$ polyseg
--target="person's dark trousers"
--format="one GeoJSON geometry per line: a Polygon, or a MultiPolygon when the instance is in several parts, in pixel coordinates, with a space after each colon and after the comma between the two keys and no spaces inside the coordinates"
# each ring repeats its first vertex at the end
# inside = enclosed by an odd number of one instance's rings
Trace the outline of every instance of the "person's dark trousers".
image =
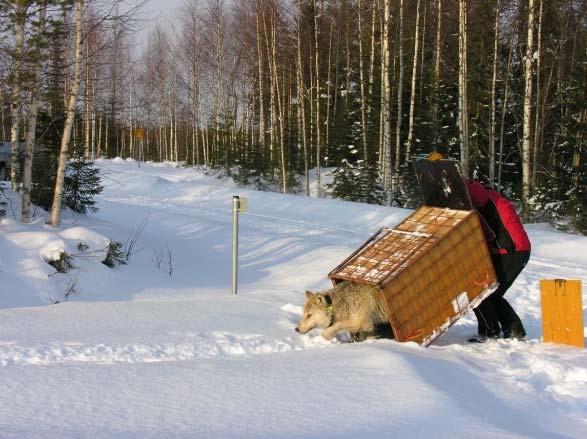
{"type": "Polygon", "coordinates": [[[492,259],[495,269],[499,285],[496,291],[483,301],[474,311],[478,321],[478,332],[481,337],[499,337],[500,333],[500,325],[505,338],[522,338],[527,334],[519,317],[508,302],[503,296],[526,265],[530,256],[530,251],[526,251],[503,255],[493,255],[492,259]]]}

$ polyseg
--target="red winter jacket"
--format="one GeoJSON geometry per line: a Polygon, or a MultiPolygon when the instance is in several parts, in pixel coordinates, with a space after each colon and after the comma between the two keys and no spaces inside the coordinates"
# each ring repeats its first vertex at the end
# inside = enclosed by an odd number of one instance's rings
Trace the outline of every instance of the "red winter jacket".
{"type": "Polygon", "coordinates": [[[488,238],[490,246],[495,253],[505,254],[520,251],[530,251],[531,245],[528,237],[513,205],[510,201],[503,197],[499,192],[486,188],[478,182],[473,180],[467,180],[467,186],[472,203],[481,216],[495,235],[494,239],[488,238]]]}

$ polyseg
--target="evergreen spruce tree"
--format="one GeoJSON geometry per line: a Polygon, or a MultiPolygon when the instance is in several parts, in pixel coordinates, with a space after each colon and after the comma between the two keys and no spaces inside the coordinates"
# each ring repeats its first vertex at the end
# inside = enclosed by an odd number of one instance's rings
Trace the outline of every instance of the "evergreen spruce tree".
{"type": "Polygon", "coordinates": [[[584,107],[585,91],[579,86],[580,81],[573,77],[566,88],[562,89],[560,103],[562,116],[558,127],[554,145],[555,153],[552,158],[551,170],[547,173],[544,169],[539,173],[540,183],[534,190],[534,196],[530,198],[531,219],[535,221],[548,221],[559,229],[587,234],[587,164],[585,157],[583,141],[585,118],[585,111],[584,107]]]}
{"type": "Polygon", "coordinates": [[[349,163],[345,158],[340,166],[333,172],[334,178],[332,183],[327,186],[333,198],[338,198],[349,201],[355,201],[356,192],[355,191],[358,178],[358,171],[354,169],[353,165],[349,163]]]}
{"type": "Polygon", "coordinates": [[[64,179],[64,188],[63,203],[72,210],[79,213],[85,214],[89,212],[95,212],[99,209],[95,205],[94,197],[103,191],[103,187],[100,183],[100,172],[93,162],[78,158],[79,159],[70,160],[67,166],[64,179]]]}
{"type": "Polygon", "coordinates": [[[358,157],[362,148],[357,146],[362,144],[362,127],[359,121],[360,107],[359,91],[356,87],[348,91],[351,97],[345,110],[343,127],[337,135],[339,143],[332,147],[330,154],[334,162],[339,162],[340,166],[333,172],[334,178],[332,183],[327,185],[332,197],[350,201],[381,205],[385,204],[385,195],[377,164],[373,163],[368,163],[358,157]]]}
{"type": "Polygon", "coordinates": [[[400,183],[396,197],[395,202],[399,207],[415,209],[421,205],[421,197],[419,185],[415,172],[412,161],[402,165],[400,169],[400,183]]]}
{"type": "Polygon", "coordinates": [[[33,167],[31,191],[31,202],[35,205],[40,207],[45,210],[49,210],[53,199],[56,172],[57,168],[57,152],[50,146],[44,143],[37,146],[35,153],[35,159],[33,162],[33,167]]]}
{"type": "Polygon", "coordinates": [[[356,165],[343,158],[342,165],[333,172],[334,176],[333,183],[328,186],[333,198],[339,198],[344,200],[351,201],[382,205],[385,203],[385,195],[382,183],[379,177],[377,166],[367,166],[360,160],[356,165]]]}

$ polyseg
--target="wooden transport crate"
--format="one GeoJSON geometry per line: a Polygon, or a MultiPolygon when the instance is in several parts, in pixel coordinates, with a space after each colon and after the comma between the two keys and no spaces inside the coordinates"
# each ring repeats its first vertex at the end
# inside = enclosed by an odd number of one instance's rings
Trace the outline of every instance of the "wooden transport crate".
{"type": "Polygon", "coordinates": [[[425,346],[429,344],[447,329],[472,306],[475,306],[497,288],[496,276],[479,220],[476,212],[423,206],[393,229],[383,227],[328,275],[335,285],[343,280],[380,286],[384,293],[386,310],[397,341],[415,341],[425,346]]]}

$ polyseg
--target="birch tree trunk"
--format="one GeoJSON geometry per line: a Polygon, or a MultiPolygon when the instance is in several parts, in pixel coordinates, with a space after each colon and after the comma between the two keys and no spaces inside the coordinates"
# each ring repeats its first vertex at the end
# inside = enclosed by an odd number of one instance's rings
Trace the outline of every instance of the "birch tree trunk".
{"type": "Polygon", "coordinates": [[[461,148],[461,160],[464,176],[469,177],[469,146],[468,123],[468,109],[467,86],[467,13],[466,9],[467,7],[466,0],[459,0],[459,119],[459,129],[461,148]]]}
{"type": "Polygon", "coordinates": [[[54,197],[51,211],[49,224],[53,226],[58,226],[60,222],[60,214],[62,201],[65,169],[67,164],[69,143],[74,118],[80,83],[81,64],[82,54],[82,32],[83,0],[76,0],[76,11],[75,28],[76,32],[75,55],[74,68],[72,82],[67,109],[67,115],[61,141],[60,153],[57,172],[54,197]]]}
{"type": "Polygon", "coordinates": [[[363,147],[363,160],[365,161],[365,165],[368,165],[369,156],[368,158],[367,135],[366,111],[365,85],[363,51],[362,13],[362,0],[358,0],[358,17],[359,47],[359,73],[360,87],[361,101],[360,105],[361,117],[361,128],[362,136],[361,136],[363,147]]]}
{"type": "Polygon", "coordinates": [[[97,123],[98,125],[98,130],[96,146],[96,157],[99,158],[101,157],[101,153],[102,135],[102,112],[100,112],[100,117],[99,115],[97,123]]]}
{"type": "Polygon", "coordinates": [[[428,0],[424,0],[423,23],[421,35],[421,47],[420,54],[421,52],[420,71],[420,80],[419,89],[420,87],[419,96],[419,104],[422,105],[424,96],[424,71],[426,48],[426,36],[427,26],[428,10],[427,8],[428,4],[428,0]]]}
{"type": "Polygon", "coordinates": [[[30,223],[30,195],[32,176],[32,166],[37,123],[37,118],[39,103],[40,77],[41,71],[41,58],[40,39],[44,37],[47,6],[46,0],[39,1],[39,9],[38,41],[36,41],[34,65],[34,71],[33,82],[31,90],[31,101],[29,111],[29,116],[28,127],[26,135],[25,151],[23,175],[22,212],[22,219],[23,223],[30,223]]]}
{"type": "Polygon", "coordinates": [[[304,99],[303,70],[301,51],[301,0],[297,0],[296,27],[297,63],[296,67],[297,93],[298,141],[298,148],[303,149],[304,168],[305,176],[305,187],[306,195],[310,196],[310,181],[307,145],[305,119],[305,103],[304,99]]]}
{"type": "Polygon", "coordinates": [[[378,9],[378,0],[371,0],[372,2],[371,34],[370,52],[369,75],[369,97],[372,98],[373,94],[374,75],[375,59],[375,55],[376,37],[375,39],[376,31],[376,21],[378,9]]]}
{"type": "Polygon", "coordinates": [[[398,57],[398,67],[399,71],[398,76],[397,103],[396,135],[396,146],[395,157],[394,176],[392,180],[392,192],[394,196],[398,189],[400,173],[401,153],[401,129],[403,114],[402,102],[403,94],[403,35],[403,23],[404,1],[400,0],[399,7],[399,24],[398,57]]]}
{"type": "MultiPolygon", "coordinates": [[[[223,3],[218,0],[214,0],[212,4],[214,41],[214,73],[215,77],[214,90],[215,99],[214,122],[214,126],[215,130],[213,148],[217,151],[216,158],[218,155],[220,146],[221,134],[220,125],[221,119],[225,114],[225,109],[223,92],[224,58],[224,41],[225,31],[223,27],[223,3]]],[[[229,166],[228,161],[225,166],[229,166]]]]}
{"type": "Polygon", "coordinates": [[[501,187],[501,181],[503,165],[503,154],[504,138],[505,120],[507,109],[508,100],[509,94],[509,80],[513,47],[510,40],[508,41],[509,49],[508,59],[506,69],[504,83],[504,93],[502,111],[500,130],[499,155],[498,169],[497,182],[497,186],[499,190],[501,187]]]}
{"type": "Polygon", "coordinates": [[[391,158],[386,156],[384,137],[385,133],[384,122],[386,116],[385,107],[385,92],[386,78],[390,77],[384,66],[385,62],[386,62],[383,49],[384,43],[385,16],[384,11],[381,14],[378,7],[380,40],[380,93],[379,130],[379,170],[381,174],[386,197],[391,190],[392,177],[387,168],[390,162],[391,158]]]}
{"type": "Polygon", "coordinates": [[[95,66],[93,70],[92,93],[92,102],[91,125],[91,143],[90,148],[91,152],[90,159],[94,162],[96,155],[96,146],[97,138],[96,134],[97,126],[97,117],[96,113],[97,99],[96,87],[97,79],[97,67],[95,66]]]}
{"type": "Polygon", "coordinates": [[[136,158],[135,143],[135,128],[133,118],[133,93],[134,83],[133,72],[133,68],[131,65],[129,75],[129,85],[128,89],[129,95],[129,108],[128,112],[129,130],[129,156],[131,157],[136,158]]]}
{"type": "Polygon", "coordinates": [[[408,135],[405,152],[404,163],[408,163],[410,159],[413,142],[414,118],[417,74],[419,47],[419,32],[420,10],[420,0],[417,0],[416,7],[416,21],[414,41],[414,48],[412,72],[409,117],[408,135]]]}
{"type": "Polygon", "coordinates": [[[541,107],[541,91],[542,91],[540,79],[541,79],[541,67],[542,61],[541,57],[542,45],[542,34],[543,8],[544,0],[540,0],[538,23],[537,45],[536,56],[537,60],[536,73],[536,106],[535,115],[534,136],[534,140],[532,172],[532,186],[536,188],[537,182],[539,160],[539,156],[541,148],[540,126],[541,116],[541,112],[544,111],[541,107]]]}
{"type": "Polygon", "coordinates": [[[435,48],[434,76],[433,89],[434,96],[433,113],[433,126],[438,139],[439,136],[439,129],[438,125],[439,115],[439,96],[440,74],[441,44],[442,7],[442,0],[437,0],[437,16],[435,48]]]}
{"type": "MultiPolygon", "coordinates": [[[[534,0],[529,0],[528,7],[528,19],[527,40],[525,62],[525,80],[524,99],[523,122],[522,168],[522,178],[523,188],[522,193],[524,206],[528,203],[530,197],[531,185],[531,115],[532,93],[532,81],[533,67],[532,69],[533,53],[534,7],[534,0]]],[[[527,212],[524,208],[524,216],[527,216],[527,212]]]]}
{"type": "Polygon", "coordinates": [[[272,8],[271,20],[272,46],[272,60],[274,80],[272,81],[275,85],[276,97],[278,106],[277,113],[279,124],[280,166],[281,164],[281,185],[283,193],[287,193],[287,178],[285,156],[285,123],[284,125],[285,112],[284,108],[285,104],[285,97],[279,82],[283,83],[284,81],[279,81],[276,59],[276,47],[277,43],[276,28],[276,13],[274,8],[272,8]]]}
{"type": "Polygon", "coordinates": [[[315,71],[316,103],[316,162],[317,184],[317,197],[321,197],[321,164],[320,160],[321,154],[320,123],[320,81],[319,58],[319,45],[318,40],[319,34],[317,17],[318,15],[317,1],[313,0],[314,26],[315,50],[315,71]]]}
{"type": "Polygon", "coordinates": [[[271,171],[272,175],[274,171],[273,152],[276,142],[277,118],[275,86],[276,88],[276,78],[273,71],[274,66],[270,49],[269,35],[267,30],[266,19],[264,10],[262,19],[267,58],[267,62],[269,70],[270,110],[270,125],[269,129],[270,133],[270,143],[269,141],[270,152],[271,171]]]}
{"type": "Polygon", "coordinates": [[[24,41],[25,23],[28,6],[28,2],[24,0],[18,0],[16,14],[16,24],[12,85],[11,120],[11,186],[13,191],[18,190],[18,182],[20,171],[20,165],[18,145],[19,141],[20,127],[21,87],[22,88],[20,71],[22,67],[23,58],[22,53],[24,41]]]}
{"type": "Polygon", "coordinates": [[[498,56],[499,24],[500,10],[500,0],[496,0],[494,35],[494,45],[493,68],[491,92],[491,110],[489,137],[489,181],[492,187],[495,182],[495,136],[496,120],[495,122],[496,114],[496,88],[497,78],[498,56]]]}
{"type": "Polygon", "coordinates": [[[265,147],[265,122],[264,103],[263,58],[263,53],[261,39],[260,22],[259,14],[264,13],[264,10],[261,10],[261,2],[257,2],[256,32],[257,53],[258,61],[258,75],[259,97],[259,123],[258,142],[261,147],[265,147]]]}
{"type": "MultiPolygon", "coordinates": [[[[189,50],[191,58],[192,80],[193,117],[192,126],[193,124],[192,145],[192,165],[200,165],[199,144],[199,139],[198,132],[199,128],[200,106],[200,66],[198,57],[199,43],[195,29],[190,29],[190,45],[189,50]]],[[[195,27],[197,24],[197,17],[194,3],[194,9],[190,10],[190,25],[195,27]]]]}
{"type": "Polygon", "coordinates": [[[107,115],[106,115],[104,119],[104,123],[105,127],[104,128],[105,133],[104,134],[104,151],[106,155],[108,155],[109,143],[109,119],[107,115]]]}
{"type": "Polygon", "coordinates": [[[5,99],[4,94],[1,90],[0,93],[0,123],[1,129],[0,134],[4,140],[6,137],[5,124],[6,126],[5,117],[5,110],[4,112],[5,104],[5,99]]]}
{"type": "MultiPolygon", "coordinates": [[[[90,105],[89,101],[90,81],[90,60],[86,59],[84,70],[83,111],[83,120],[84,142],[84,152],[83,156],[86,161],[89,158],[90,146],[90,128],[89,113],[90,105]]],[[[90,39],[86,37],[86,53],[89,53],[89,43],[90,39]]]]}
{"type": "Polygon", "coordinates": [[[309,94],[310,111],[309,116],[309,139],[310,144],[309,147],[310,167],[313,163],[313,142],[315,130],[314,127],[315,122],[314,113],[315,115],[314,108],[315,101],[314,98],[314,65],[311,54],[311,48],[310,50],[310,61],[308,66],[309,74],[309,80],[310,86],[308,90],[309,94]]]}
{"type": "Polygon", "coordinates": [[[327,72],[327,76],[326,105],[325,134],[324,154],[326,157],[326,166],[328,166],[328,159],[330,143],[330,118],[331,110],[330,106],[331,100],[331,65],[332,39],[333,27],[331,22],[330,25],[329,40],[328,53],[327,72]]]}

